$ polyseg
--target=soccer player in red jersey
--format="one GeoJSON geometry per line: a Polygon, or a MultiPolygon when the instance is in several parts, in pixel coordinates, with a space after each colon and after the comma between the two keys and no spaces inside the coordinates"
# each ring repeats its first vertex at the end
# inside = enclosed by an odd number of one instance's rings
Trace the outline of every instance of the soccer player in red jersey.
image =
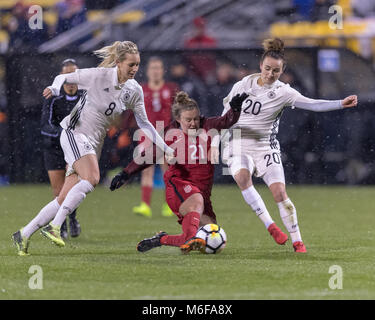
{"type": "MultiPolygon", "coordinates": [[[[175,150],[175,163],[170,165],[164,176],[167,203],[178,218],[178,222],[182,225],[182,235],[169,235],[165,232],[161,232],[153,237],[142,240],[137,247],[137,251],[144,252],[162,245],[176,246],[181,248],[182,252],[187,253],[193,250],[201,250],[205,245],[205,241],[194,237],[199,227],[208,223],[216,223],[216,218],[210,199],[213,180],[214,166],[210,159],[210,147],[213,136],[217,130],[226,129],[237,122],[240,115],[242,102],[249,96],[244,93],[235,95],[230,102],[231,109],[223,116],[208,118],[201,116],[197,103],[184,92],[179,92],[176,96],[172,109],[175,120],[165,128],[165,142],[175,150]]],[[[135,159],[120,173],[113,178],[110,188],[113,191],[129,181],[130,177],[151,164],[137,164],[139,159],[135,159]]],[[[154,152],[154,162],[156,158],[156,152],[154,152]]]]}
{"type": "MultiPolygon", "coordinates": [[[[164,78],[165,71],[163,62],[161,58],[154,56],[149,59],[146,70],[147,82],[142,84],[147,115],[149,120],[158,131],[157,122],[162,125],[162,129],[171,122],[172,116],[171,110],[174,96],[178,90],[177,84],[170,82],[166,82],[164,78]]],[[[142,171],[141,176],[141,204],[133,208],[134,213],[148,217],[152,217],[151,200],[153,188],[153,182],[155,166],[151,166],[142,171]]],[[[167,204],[168,203],[164,203],[161,212],[164,217],[173,216],[173,213],[167,204]]],[[[152,142],[147,138],[145,143],[142,139],[141,143],[143,143],[145,148],[152,147],[152,142]]],[[[163,173],[167,170],[168,166],[166,163],[160,165],[163,173]]]]}

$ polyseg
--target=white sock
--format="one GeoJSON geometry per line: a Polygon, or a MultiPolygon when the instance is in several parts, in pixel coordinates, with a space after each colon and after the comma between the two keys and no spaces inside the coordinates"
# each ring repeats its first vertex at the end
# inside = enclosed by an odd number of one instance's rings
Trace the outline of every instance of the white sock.
{"type": "Polygon", "coordinates": [[[65,199],[59,209],[54,219],[51,223],[52,225],[60,227],[65,220],[67,215],[74,211],[86,197],[86,194],[94,190],[94,188],[89,181],[85,180],[81,180],[75,185],[72,188],[68,193],[65,199]]]}
{"type": "Polygon", "coordinates": [[[50,202],[44,207],[41,210],[38,214],[28,225],[23,228],[21,234],[23,237],[30,238],[31,235],[40,228],[47,224],[49,222],[54,218],[60,207],[59,202],[58,204],[57,199],[54,199],[54,200],[50,202]]]}
{"type": "Polygon", "coordinates": [[[281,218],[286,228],[290,234],[293,243],[297,241],[302,241],[302,240],[298,224],[296,209],[290,199],[289,198],[281,202],[277,203],[280,213],[281,218]]]}
{"type": "Polygon", "coordinates": [[[252,209],[264,224],[266,228],[267,228],[274,222],[265,206],[265,205],[261,197],[254,187],[253,185],[247,189],[242,191],[242,194],[244,198],[247,203],[252,209]]]}

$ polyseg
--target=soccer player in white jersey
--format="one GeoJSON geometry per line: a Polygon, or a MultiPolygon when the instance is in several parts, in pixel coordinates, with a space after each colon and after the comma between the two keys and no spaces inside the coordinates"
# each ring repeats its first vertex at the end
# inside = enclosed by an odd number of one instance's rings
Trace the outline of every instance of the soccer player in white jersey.
{"type": "Polygon", "coordinates": [[[64,118],[60,124],[63,129],[60,140],[67,166],[67,175],[62,189],[58,197],[46,205],[32,221],[23,228],[13,234],[13,240],[18,250],[18,255],[27,255],[30,236],[40,228],[43,235],[59,246],[65,246],[64,242],[60,235],[60,227],[69,213],[76,209],[86,196],[99,183],[100,175],[98,163],[107,128],[113,123],[124,110],[129,109],[133,110],[138,126],[164,151],[168,157],[173,157],[173,149],[166,145],[148,119],[145,110],[143,92],[141,87],[134,78],[140,65],[140,56],[137,46],[131,41],[117,41],[113,44],[93,52],[103,60],[98,68],[78,69],[74,73],[62,74],[56,77],[52,85],[44,90],[43,95],[46,99],[51,97],[59,95],[61,86],[65,83],[77,84],[80,89],[84,89],[86,92],[68,116],[64,118]]]}
{"type": "MultiPolygon", "coordinates": [[[[269,188],[278,207],[282,221],[290,235],[295,252],[306,252],[306,248],[302,240],[298,224],[296,209],[286,192],[284,172],[281,160],[279,143],[276,137],[282,112],[285,107],[292,107],[319,112],[335,110],[357,106],[357,96],[351,95],[342,100],[331,101],[325,100],[316,100],[305,97],[288,85],[278,80],[287,65],[284,55],[284,42],[277,38],[263,41],[264,52],[260,61],[260,73],[247,76],[235,84],[227,97],[223,99],[224,108],[223,115],[230,109],[229,100],[238,93],[246,92],[250,96],[243,102],[241,115],[238,121],[228,132],[229,138],[223,140],[223,160],[227,162],[231,174],[239,187],[246,202],[261,220],[274,239],[279,244],[285,244],[289,237],[274,223],[260,195],[253,186],[252,175],[262,178],[269,188]],[[236,139],[234,129],[241,129],[240,139],[236,139]]],[[[218,139],[216,139],[216,153],[212,155],[218,160],[218,139]]]]}

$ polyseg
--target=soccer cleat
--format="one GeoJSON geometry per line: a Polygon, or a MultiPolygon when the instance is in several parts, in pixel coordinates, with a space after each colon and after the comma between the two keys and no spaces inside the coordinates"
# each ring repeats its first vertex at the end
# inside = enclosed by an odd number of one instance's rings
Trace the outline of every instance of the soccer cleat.
{"type": "Polygon", "coordinates": [[[194,237],[184,242],[186,243],[180,246],[181,251],[183,254],[187,254],[191,251],[199,251],[204,252],[206,244],[206,241],[200,238],[194,237]]]}
{"type": "Polygon", "coordinates": [[[174,214],[172,210],[170,208],[167,203],[164,203],[162,207],[162,216],[165,217],[170,217],[174,216],[174,214]]]}
{"type": "Polygon", "coordinates": [[[65,246],[65,243],[61,237],[60,231],[60,227],[54,226],[50,224],[49,224],[41,229],[41,234],[58,246],[61,247],[65,246]]]}
{"type": "Polygon", "coordinates": [[[67,221],[66,219],[61,226],[60,230],[61,238],[63,239],[67,239],[68,237],[67,221]]]}
{"type": "Polygon", "coordinates": [[[159,232],[159,233],[154,236],[150,238],[147,238],[138,243],[137,247],[137,251],[141,252],[145,252],[154,248],[158,247],[162,246],[161,245],[160,241],[163,236],[167,235],[167,233],[162,231],[159,232]]]}
{"type": "Polygon", "coordinates": [[[151,218],[152,216],[152,211],[149,205],[148,205],[144,202],[140,202],[142,203],[138,206],[133,207],[133,212],[136,214],[151,218]]]}
{"type": "Polygon", "coordinates": [[[29,255],[28,251],[29,241],[26,237],[22,237],[21,233],[22,229],[16,232],[12,235],[12,239],[17,248],[18,252],[17,252],[19,256],[27,256],[29,255]]]}
{"type": "Polygon", "coordinates": [[[306,253],[307,251],[305,246],[302,241],[297,241],[293,243],[293,247],[295,252],[302,253],[306,253]]]}
{"type": "Polygon", "coordinates": [[[267,229],[271,235],[274,239],[276,243],[280,245],[284,245],[288,239],[288,236],[284,233],[281,230],[275,223],[272,223],[267,229]]]}
{"type": "Polygon", "coordinates": [[[81,231],[81,227],[78,220],[74,217],[69,217],[69,226],[70,236],[73,237],[78,237],[80,235],[81,231]]]}

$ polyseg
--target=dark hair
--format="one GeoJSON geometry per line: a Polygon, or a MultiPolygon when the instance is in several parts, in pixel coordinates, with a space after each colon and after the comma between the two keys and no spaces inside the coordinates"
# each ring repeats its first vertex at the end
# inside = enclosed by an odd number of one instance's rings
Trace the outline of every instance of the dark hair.
{"type": "Polygon", "coordinates": [[[61,64],[62,67],[68,66],[69,65],[73,65],[78,66],[76,60],[71,58],[67,58],[69,59],[65,59],[61,64]]]}
{"type": "Polygon", "coordinates": [[[194,99],[190,98],[188,94],[183,91],[181,91],[177,93],[172,106],[172,112],[174,119],[179,119],[182,111],[189,110],[197,109],[200,113],[200,110],[197,103],[194,99]]]}
{"type": "Polygon", "coordinates": [[[261,58],[261,63],[263,62],[266,57],[271,57],[278,60],[281,59],[283,62],[283,70],[285,69],[286,65],[286,59],[284,53],[284,42],[279,38],[275,38],[273,39],[268,39],[264,40],[262,44],[264,49],[264,52],[261,58]]]}

